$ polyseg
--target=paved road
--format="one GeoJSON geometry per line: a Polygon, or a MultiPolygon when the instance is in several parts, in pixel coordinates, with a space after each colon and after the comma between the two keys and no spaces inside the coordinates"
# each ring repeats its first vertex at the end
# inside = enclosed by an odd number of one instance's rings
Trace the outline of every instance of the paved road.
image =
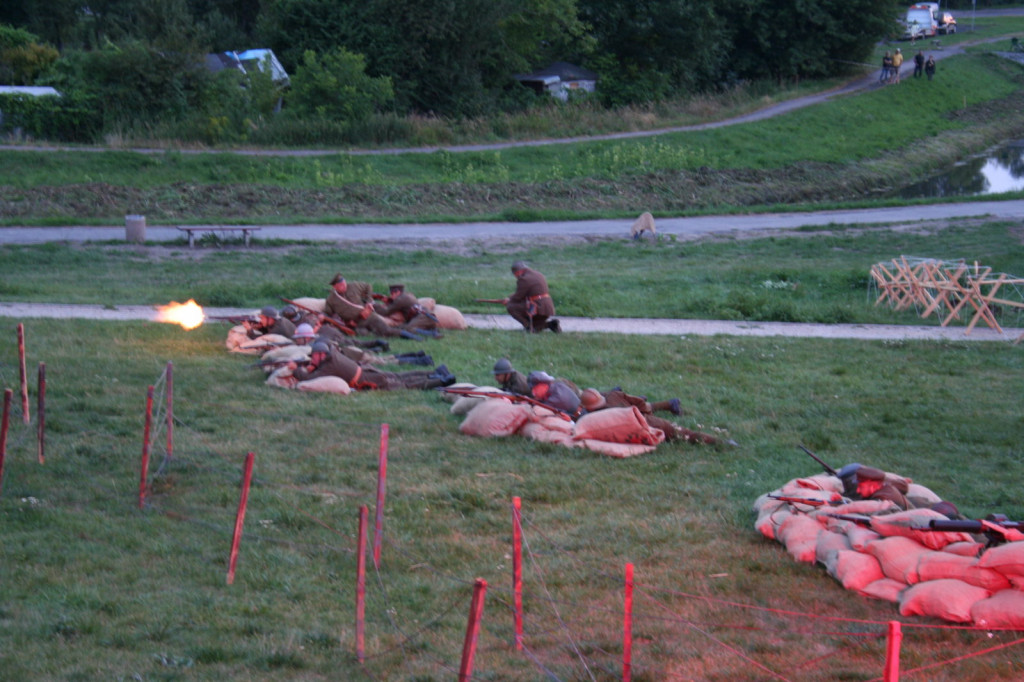
{"type": "MultiPolygon", "coordinates": [[[[897,224],[917,221],[986,216],[997,219],[1024,220],[1024,200],[969,202],[866,209],[671,218],[657,219],[658,233],[685,238],[692,238],[710,234],[761,230],[794,229],[801,227],[858,224],[897,224]]],[[[255,241],[266,239],[324,242],[391,240],[425,240],[442,241],[507,237],[511,239],[550,236],[626,236],[632,220],[586,220],[527,223],[401,224],[395,225],[364,224],[342,225],[265,225],[256,235],[255,241]]],[[[0,227],[0,244],[34,244],[65,241],[72,242],[124,241],[127,229],[122,225],[102,227],[0,227]]],[[[184,237],[175,227],[147,226],[145,232],[147,242],[182,242],[184,237]]]]}

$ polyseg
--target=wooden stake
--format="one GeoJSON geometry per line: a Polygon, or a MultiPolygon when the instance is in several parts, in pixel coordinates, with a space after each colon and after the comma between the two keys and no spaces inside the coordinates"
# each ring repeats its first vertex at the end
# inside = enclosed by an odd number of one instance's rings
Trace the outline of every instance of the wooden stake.
{"type": "Polygon", "coordinates": [[[142,454],[139,493],[139,508],[144,509],[145,500],[148,487],[147,483],[148,479],[148,469],[150,453],[150,435],[151,431],[154,388],[151,384],[147,390],[146,406],[145,411],[144,434],[142,454]]]}
{"type": "Polygon", "coordinates": [[[45,463],[44,447],[45,439],[45,398],[46,390],[45,363],[40,362],[38,367],[37,414],[37,427],[38,461],[40,465],[45,463]]]}
{"type": "Polygon", "coordinates": [[[166,421],[167,441],[166,450],[168,459],[173,458],[173,363],[168,361],[166,369],[166,375],[167,379],[166,386],[166,421]]]}
{"type": "Polygon", "coordinates": [[[241,537],[243,529],[252,474],[254,458],[254,453],[250,451],[246,457],[244,468],[240,499],[236,519],[229,561],[227,580],[228,585],[233,585],[241,537]]]}
{"type": "Polygon", "coordinates": [[[632,563],[627,563],[625,569],[624,617],[623,642],[623,682],[630,682],[631,678],[632,656],[632,613],[633,591],[634,584],[633,577],[633,573],[634,567],[632,563]]]}
{"type": "Polygon", "coordinates": [[[385,422],[381,427],[377,493],[375,515],[375,530],[373,552],[374,563],[375,569],[379,570],[381,557],[382,541],[383,512],[386,484],[387,460],[389,437],[389,425],[385,422]]]}
{"type": "Polygon", "coordinates": [[[368,507],[364,505],[359,508],[358,525],[357,554],[356,585],[356,610],[355,629],[356,641],[355,646],[358,663],[363,663],[365,656],[365,581],[366,559],[366,548],[368,517],[368,507]]]}
{"type": "Polygon", "coordinates": [[[459,682],[466,682],[471,681],[475,654],[484,606],[484,598],[486,593],[487,583],[483,578],[477,578],[475,582],[470,611],[460,666],[459,677],[459,682]]]}
{"type": "Polygon", "coordinates": [[[28,391],[25,351],[25,338],[24,325],[20,322],[17,326],[18,349],[19,353],[20,383],[22,404],[23,422],[27,426],[30,422],[29,402],[28,391]]]}
{"type": "Polygon", "coordinates": [[[514,633],[515,649],[520,652],[523,648],[523,620],[522,597],[522,540],[521,517],[521,497],[513,497],[513,600],[514,622],[514,633]]]}
{"type": "Polygon", "coordinates": [[[9,426],[9,419],[10,407],[13,395],[12,389],[5,389],[4,394],[2,416],[0,419],[0,490],[2,490],[4,461],[6,453],[7,437],[9,426]]]}
{"type": "Polygon", "coordinates": [[[899,621],[889,621],[888,626],[888,630],[885,667],[884,674],[884,682],[898,682],[899,676],[900,651],[902,638],[901,625],[899,621]]]}

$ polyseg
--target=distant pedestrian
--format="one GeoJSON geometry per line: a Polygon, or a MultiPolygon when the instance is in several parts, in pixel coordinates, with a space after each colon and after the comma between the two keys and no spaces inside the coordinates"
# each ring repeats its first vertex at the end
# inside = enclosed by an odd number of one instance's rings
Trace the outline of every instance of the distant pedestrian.
{"type": "Polygon", "coordinates": [[[914,57],[914,68],[913,77],[918,79],[922,75],[924,67],[925,62],[925,58],[922,51],[918,51],[918,52],[914,57]]]}
{"type": "Polygon", "coordinates": [[[898,83],[900,82],[900,72],[903,61],[903,56],[900,48],[897,48],[892,58],[892,69],[891,82],[898,83]]]}
{"type": "Polygon", "coordinates": [[[936,68],[935,61],[933,56],[929,55],[926,62],[925,61],[924,70],[928,81],[931,81],[935,72],[936,68]]]}

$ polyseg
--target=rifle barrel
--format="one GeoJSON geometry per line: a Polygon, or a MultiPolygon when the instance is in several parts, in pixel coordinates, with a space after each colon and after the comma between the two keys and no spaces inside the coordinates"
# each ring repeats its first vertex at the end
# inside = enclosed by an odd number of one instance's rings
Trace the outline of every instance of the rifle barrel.
{"type": "Polygon", "coordinates": [[[833,468],[825,462],[809,449],[802,444],[797,446],[822,466],[825,471],[830,474],[837,477],[839,476],[838,471],[833,468]]]}

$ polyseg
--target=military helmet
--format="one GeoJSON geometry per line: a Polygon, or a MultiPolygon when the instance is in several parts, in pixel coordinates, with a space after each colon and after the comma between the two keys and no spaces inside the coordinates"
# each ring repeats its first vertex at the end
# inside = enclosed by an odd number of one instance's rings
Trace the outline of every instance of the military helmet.
{"type": "Polygon", "coordinates": [[[511,362],[507,358],[503,358],[495,363],[492,373],[495,375],[513,373],[513,368],[511,362]]]}
{"type": "Polygon", "coordinates": [[[311,346],[311,353],[321,353],[328,354],[330,350],[329,344],[325,341],[321,340],[316,340],[311,346]]]}
{"type": "Polygon", "coordinates": [[[281,309],[281,315],[291,320],[296,318],[299,314],[298,309],[293,305],[289,304],[281,309]]]}
{"type": "Polygon", "coordinates": [[[311,339],[315,337],[315,335],[312,326],[307,323],[302,323],[297,326],[292,338],[302,338],[311,339]]]}
{"type": "Polygon", "coordinates": [[[511,272],[517,272],[529,268],[526,262],[521,260],[517,260],[512,263],[511,268],[511,272]]]}
{"type": "Polygon", "coordinates": [[[554,381],[554,378],[550,375],[543,371],[533,371],[528,376],[528,382],[531,387],[539,383],[549,384],[554,381]]]}
{"type": "Polygon", "coordinates": [[[277,319],[279,314],[276,308],[268,305],[262,308],[259,314],[273,319],[277,319]]]}

